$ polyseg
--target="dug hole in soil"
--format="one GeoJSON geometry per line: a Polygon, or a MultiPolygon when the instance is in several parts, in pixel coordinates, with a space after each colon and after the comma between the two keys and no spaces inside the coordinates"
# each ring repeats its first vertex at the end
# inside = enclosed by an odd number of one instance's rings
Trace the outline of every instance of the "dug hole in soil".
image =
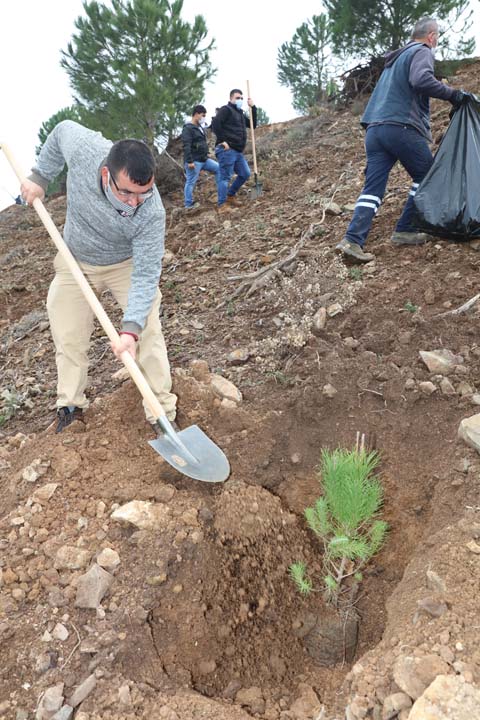
{"type": "MultiPolygon", "coordinates": [[[[368,243],[377,261],[362,268],[347,267],[332,251],[344,232],[363,180],[363,133],[351,111],[324,108],[318,116],[260,128],[257,147],[265,193],[255,202],[243,190],[241,206],[219,221],[211,178],[202,179],[198,189],[201,211],[184,215],[180,191],[164,196],[168,219],[167,250],[162,278],[163,322],[179,405],[179,426],[198,424],[227,454],[233,472],[220,486],[197,482],[177,474],[147,445],[153,434],[145,422],[138,393],[114,360],[99,327],[92,338],[88,421],[56,435],[49,426],[54,417],[56,370],[44,305],[55,251],[33,210],[14,206],[0,213],[2,389],[4,421],[1,429],[0,542],[0,718],[19,720],[74,717],[78,720],[126,718],[265,718],[269,720],[418,718],[422,701],[439,708],[435,718],[457,718],[452,692],[475,718],[480,666],[478,606],[480,549],[479,455],[456,436],[461,419],[477,413],[480,364],[477,305],[467,313],[444,315],[477,294],[480,260],[474,243],[455,244],[440,240],[422,247],[396,248],[388,241],[411,182],[401,169],[395,169],[368,243]],[[318,593],[302,599],[288,576],[288,565],[301,559],[321,578],[321,546],[306,526],[302,511],[320,495],[317,471],[322,448],[353,447],[358,431],[379,449],[389,535],[382,551],[367,566],[358,599],[358,639],[318,593]],[[447,367],[430,371],[418,352],[446,350],[455,358],[447,367]],[[125,520],[125,508],[139,511],[135,522],[125,520]],[[97,579],[85,589],[85,575],[97,579]]],[[[435,102],[431,111],[437,144],[448,123],[448,105],[435,102]]],[[[462,69],[451,84],[476,91],[479,64],[462,69]]],[[[60,230],[65,218],[65,197],[48,199],[46,206],[60,230]]],[[[114,322],[120,317],[107,294],[101,299],[114,322]]]]}

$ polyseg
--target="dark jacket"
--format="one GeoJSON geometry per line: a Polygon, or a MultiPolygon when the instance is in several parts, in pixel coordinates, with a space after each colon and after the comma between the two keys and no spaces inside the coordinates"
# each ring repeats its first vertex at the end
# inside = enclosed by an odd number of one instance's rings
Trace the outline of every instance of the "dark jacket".
{"type": "MultiPolygon", "coordinates": [[[[249,116],[248,118],[242,109],[238,109],[235,104],[229,102],[228,104],[220,108],[217,113],[212,124],[212,128],[216,135],[216,144],[227,142],[230,148],[242,153],[245,148],[247,140],[246,128],[251,126],[249,116]]],[[[256,105],[251,108],[253,120],[253,126],[255,129],[257,122],[257,118],[256,105]]]]}
{"type": "Polygon", "coordinates": [[[183,145],[184,159],[184,163],[191,163],[195,161],[200,162],[205,162],[208,157],[208,143],[205,134],[200,126],[193,124],[195,123],[188,122],[183,126],[181,137],[183,145]]]}
{"type": "Polygon", "coordinates": [[[385,124],[404,124],[412,126],[431,142],[429,97],[450,101],[456,90],[437,80],[434,75],[434,59],[430,48],[425,44],[413,41],[402,48],[387,54],[385,67],[371,97],[360,123],[366,128],[370,125],[385,124]]]}

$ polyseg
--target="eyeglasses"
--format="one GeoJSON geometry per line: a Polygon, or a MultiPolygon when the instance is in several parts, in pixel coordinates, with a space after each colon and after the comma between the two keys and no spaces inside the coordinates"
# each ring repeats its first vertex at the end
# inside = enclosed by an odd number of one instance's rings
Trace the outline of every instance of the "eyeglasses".
{"type": "Polygon", "coordinates": [[[154,192],[153,187],[148,191],[144,193],[137,193],[127,190],[123,190],[119,188],[115,179],[112,173],[108,170],[109,177],[112,181],[119,196],[124,199],[128,200],[134,197],[142,202],[152,197],[154,192]]]}

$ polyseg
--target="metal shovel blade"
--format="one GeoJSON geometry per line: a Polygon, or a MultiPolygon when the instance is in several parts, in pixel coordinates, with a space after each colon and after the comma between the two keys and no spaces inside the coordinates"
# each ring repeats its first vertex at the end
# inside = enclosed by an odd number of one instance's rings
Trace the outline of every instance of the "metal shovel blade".
{"type": "Polygon", "coordinates": [[[251,196],[250,194],[251,199],[255,199],[262,195],[263,193],[263,188],[262,183],[259,182],[255,173],[255,185],[251,190],[251,196]]]}
{"type": "Polygon", "coordinates": [[[158,453],[173,467],[181,473],[194,479],[206,482],[222,482],[226,480],[230,473],[229,463],[224,453],[198,426],[194,425],[175,433],[168,420],[162,417],[161,424],[165,431],[164,434],[149,442],[153,449],[158,453]]]}

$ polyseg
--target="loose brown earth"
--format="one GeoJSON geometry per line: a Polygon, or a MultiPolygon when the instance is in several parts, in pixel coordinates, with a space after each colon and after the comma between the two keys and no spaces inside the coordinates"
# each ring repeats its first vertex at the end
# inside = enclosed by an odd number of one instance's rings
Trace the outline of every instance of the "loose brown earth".
{"type": "MultiPolygon", "coordinates": [[[[258,150],[265,193],[256,202],[243,193],[243,206],[221,221],[215,213],[210,179],[200,186],[201,213],[182,214],[180,194],[164,197],[168,213],[167,256],[162,279],[163,323],[179,399],[179,425],[199,424],[228,455],[233,473],[224,485],[209,485],[180,476],[152,451],[139,397],[132,383],[113,376],[118,367],[99,328],[92,344],[90,398],[86,427],[56,435],[46,428],[54,417],[55,365],[44,304],[52,272],[53,247],[33,210],[13,206],[0,214],[2,390],[17,391],[23,404],[1,429],[0,557],[0,718],[32,718],[43,690],[63,681],[65,697],[92,672],[98,684],[75,713],[82,720],[135,717],[184,718],[342,718],[381,717],[384,698],[398,690],[391,667],[400,654],[439,654],[451,671],[474,683],[480,678],[479,627],[476,621],[479,558],[465,546],[478,533],[480,462],[476,453],[455,439],[460,419],[476,413],[472,398],[480,384],[479,310],[457,316],[437,317],[476,295],[480,258],[472,246],[439,241],[420,248],[398,249],[388,239],[409,187],[408,176],[396,168],[368,244],[378,260],[359,271],[345,266],[332,252],[349,222],[349,209],[336,216],[323,212],[331,200],[342,207],[354,203],[362,184],[364,156],[358,118],[344,110],[324,109],[318,117],[270,126],[259,131],[258,150]],[[320,573],[322,550],[307,530],[301,513],[320,494],[316,469],[322,448],[352,447],[358,431],[366,433],[380,451],[389,537],[384,549],[366,571],[358,603],[361,620],[356,662],[321,667],[307,652],[301,635],[313,616],[330,616],[320,594],[302,600],[288,578],[289,563],[302,558],[320,573]],[[55,569],[56,550],[66,545],[88,550],[92,563],[103,548],[115,548],[121,561],[100,611],[75,608],[77,579],[88,569],[55,569]],[[163,506],[166,523],[155,530],[126,529],[109,518],[113,508],[132,500],[148,500],[163,506]],[[465,362],[449,376],[456,393],[444,396],[417,353],[444,347],[462,356],[465,362]],[[286,256],[300,241],[298,256],[253,293],[232,298],[243,277],[286,256]],[[432,595],[425,578],[431,568],[445,581],[448,611],[439,618],[417,611],[417,601],[432,595]],[[237,406],[221,403],[197,359],[206,361],[212,373],[222,374],[240,388],[244,400],[237,406]],[[342,309],[313,333],[315,311],[337,303],[342,309]],[[33,485],[22,478],[23,470],[38,459],[46,471],[33,485]],[[59,484],[50,500],[32,501],[32,494],[46,482],[59,484]],[[64,642],[50,637],[56,622],[62,622],[70,634],[64,642]],[[424,395],[418,383],[433,379],[437,391],[424,395]],[[228,356],[235,350],[243,351],[241,364],[228,356]],[[326,384],[336,388],[332,398],[323,392],[326,384]]],[[[478,64],[454,78],[454,85],[478,91],[478,64]]],[[[448,106],[434,102],[432,116],[438,139],[448,122],[448,106]]],[[[61,230],[64,219],[65,198],[55,198],[46,205],[61,230]]],[[[110,315],[119,318],[108,297],[103,298],[110,315]]]]}

